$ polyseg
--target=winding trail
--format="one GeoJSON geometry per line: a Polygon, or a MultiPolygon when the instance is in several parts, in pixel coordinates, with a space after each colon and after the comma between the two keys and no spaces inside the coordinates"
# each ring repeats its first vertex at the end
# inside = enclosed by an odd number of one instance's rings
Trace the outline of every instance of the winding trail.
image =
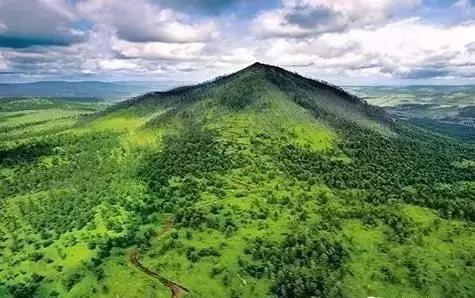
{"type": "Polygon", "coordinates": [[[171,291],[171,298],[179,298],[189,293],[188,289],[178,284],[151,270],[147,268],[142,264],[138,261],[139,254],[137,251],[133,251],[130,255],[129,259],[130,259],[131,263],[141,271],[151,277],[156,279],[171,291]]]}
{"type": "MultiPolygon", "coordinates": [[[[171,298],[179,298],[184,296],[190,292],[190,290],[181,285],[178,284],[172,281],[158,273],[151,270],[144,266],[139,260],[140,253],[136,249],[129,254],[129,259],[132,265],[133,265],[138,269],[152,278],[156,279],[171,291],[171,298]]],[[[166,223],[161,232],[156,237],[161,237],[166,233],[171,230],[172,226],[171,216],[167,218],[166,223]]]]}

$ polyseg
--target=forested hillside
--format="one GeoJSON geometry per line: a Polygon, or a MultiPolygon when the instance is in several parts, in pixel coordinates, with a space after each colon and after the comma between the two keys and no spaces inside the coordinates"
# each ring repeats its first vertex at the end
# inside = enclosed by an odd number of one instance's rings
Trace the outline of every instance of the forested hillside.
{"type": "Polygon", "coordinates": [[[275,67],[256,63],[240,72],[198,85],[147,94],[118,104],[98,113],[82,112],[58,118],[48,118],[37,131],[14,133],[22,123],[10,124],[23,109],[0,113],[0,171],[0,297],[221,297],[472,297],[475,290],[475,147],[393,119],[382,110],[328,83],[311,80],[275,67]]]}

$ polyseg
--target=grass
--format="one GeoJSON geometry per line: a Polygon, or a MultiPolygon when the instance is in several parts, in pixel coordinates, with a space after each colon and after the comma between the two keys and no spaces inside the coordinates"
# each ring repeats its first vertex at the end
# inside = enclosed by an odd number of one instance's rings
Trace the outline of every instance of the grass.
{"type": "Polygon", "coordinates": [[[20,124],[49,120],[52,120],[60,118],[76,116],[86,112],[82,110],[72,110],[50,109],[45,110],[34,110],[20,113],[16,112],[10,112],[0,113],[0,117],[8,118],[6,119],[8,120],[0,122],[0,127],[5,126],[14,126],[20,124]]]}

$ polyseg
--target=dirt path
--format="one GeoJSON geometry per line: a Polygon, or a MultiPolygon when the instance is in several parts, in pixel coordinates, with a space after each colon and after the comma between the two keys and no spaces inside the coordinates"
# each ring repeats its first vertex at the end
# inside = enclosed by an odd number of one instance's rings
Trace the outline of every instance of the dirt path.
{"type": "Polygon", "coordinates": [[[179,298],[186,295],[189,291],[188,289],[178,284],[177,284],[163,276],[147,268],[142,264],[138,261],[139,255],[138,251],[133,251],[130,255],[129,259],[134,266],[147,275],[156,279],[171,291],[171,298],[179,298]]]}
{"type": "MultiPolygon", "coordinates": [[[[168,279],[160,274],[149,269],[142,264],[139,260],[140,253],[135,250],[130,253],[129,258],[130,262],[138,269],[152,278],[156,279],[171,291],[171,298],[179,298],[184,296],[190,292],[188,289],[168,279]]],[[[170,215],[166,221],[165,225],[157,236],[158,237],[162,236],[171,230],[172,226],[172,220],[170,215]]]]}

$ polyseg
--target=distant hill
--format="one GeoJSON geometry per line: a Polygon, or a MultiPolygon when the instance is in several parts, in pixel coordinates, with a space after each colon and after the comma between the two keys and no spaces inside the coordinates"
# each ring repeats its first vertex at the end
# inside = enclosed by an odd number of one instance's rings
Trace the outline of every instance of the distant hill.
{"type": "Polygon", "coordinates": [[[18,83],[6,84],[0,83],[0,97],[52,97],[75,98],[97,98],[104,99],[121,100],[153,90],[159,90],[169,88],[178,85],[174,82],[169,81],[163,82],[137,82],[133,81],[113,82],[83,81],[77,82],[55,81],[41,81],[43,82],[23,83],[18,83]]]}

